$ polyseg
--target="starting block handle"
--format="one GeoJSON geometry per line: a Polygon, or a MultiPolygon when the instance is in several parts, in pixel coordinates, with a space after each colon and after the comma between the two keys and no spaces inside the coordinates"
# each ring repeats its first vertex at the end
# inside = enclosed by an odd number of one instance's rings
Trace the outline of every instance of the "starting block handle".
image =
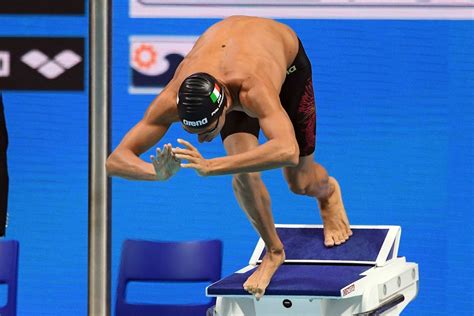
{"type": "Polygon", "coordinates": [[[403,302],[405,299],[404,295],[400,294],[398,295],[397,295],[391,299],[385,302],[378,307],[372,310],[366,312],[355,314],[353,315],[356,316],[377,316],[386,311],[403,302]]]}

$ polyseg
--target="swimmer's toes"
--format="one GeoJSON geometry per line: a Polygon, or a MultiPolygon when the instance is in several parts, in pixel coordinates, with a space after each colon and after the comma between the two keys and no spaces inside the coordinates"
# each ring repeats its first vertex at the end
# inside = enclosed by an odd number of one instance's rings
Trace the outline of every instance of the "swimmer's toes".
{"type": "Polygon", "coordinates": [[[324,243],[326,247],[333,247],[335,245],[335,241],[334,241],[333,237],[328,235],[328,236],[325,237],[325,239],[324,243]]]}
{"type": "Polygon", "coordinates": [[[255,292],[255,296],[257,300],[260,300],[263,296],[265,292],[265,290],[260,288],[257,288],[255,292]]]}

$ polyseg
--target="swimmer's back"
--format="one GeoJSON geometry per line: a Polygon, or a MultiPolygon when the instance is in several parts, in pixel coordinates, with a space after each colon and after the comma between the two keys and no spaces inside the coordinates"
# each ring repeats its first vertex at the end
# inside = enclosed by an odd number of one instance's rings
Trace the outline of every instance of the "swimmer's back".
{"type": "Polygon", "coordinates": [[[227,77],[231,73],[249,73],[256,74],[261,73],[264,77],[275,78],[275,86],[279,85],[284,78],[286,69],[290,66],[298,51],[298,40],[296,34],[286,25],[270,19],[242,16],[232,16],[213,25],[200,37],[193,48],[183,61],[176,79],[180,81],[192,73],[205,70],[218,76],[227,77]]]}

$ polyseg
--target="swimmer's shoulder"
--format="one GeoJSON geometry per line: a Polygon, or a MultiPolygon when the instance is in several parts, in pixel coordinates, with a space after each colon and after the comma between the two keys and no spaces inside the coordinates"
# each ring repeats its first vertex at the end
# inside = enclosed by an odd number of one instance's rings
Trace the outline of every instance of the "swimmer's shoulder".
{"type": "Polygon", "coordinates": [[[168,84],[161,92],[152,102],[146,111],[144,119],[151,124],[168,125],[173,123],[179,121],[177,105],[177,89],[176,89],[168,84]]]}

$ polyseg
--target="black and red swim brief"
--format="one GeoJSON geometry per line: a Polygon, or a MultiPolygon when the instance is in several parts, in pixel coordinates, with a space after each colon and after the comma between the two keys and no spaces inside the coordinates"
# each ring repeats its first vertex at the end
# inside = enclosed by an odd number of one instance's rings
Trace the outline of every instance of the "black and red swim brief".
{"type": "MultiPolygon", "coordinates": [[[[300,152],[300,156],[307,156],[313,153],[315,149],[316,133],[316,111],[312,80],[312,71],[311,64],[303,48],[301,41],[299,41],[299,49],[295,59],[287,71],[286,78],[281,88],[280,95],[280,100],[283,107],[286,111],[293,125],[300,152]]],[[[241,132],[249,133],[254,135],[258,138],[260,128],[259,123],[257,118],[253,118],[240,111],[229,111],[226,116],[226,122],[221,132],[221,137],[223,141],[229,135],[241,132]]]]}

